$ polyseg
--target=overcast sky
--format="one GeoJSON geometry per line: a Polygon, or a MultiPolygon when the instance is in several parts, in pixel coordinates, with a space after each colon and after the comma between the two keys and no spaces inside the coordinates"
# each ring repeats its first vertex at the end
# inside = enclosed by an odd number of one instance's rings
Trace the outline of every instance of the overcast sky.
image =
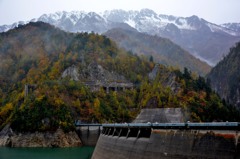
{"type": "Polygon", "coordinates": [[[32,19],[37,18],[43,14],[48,13],[53,13],[57,11],[68,11],[79,10],[101,12],[107,10],[115,9],[134,10],[139,10],[143,8],[148,8],[153,10],[159,14],[164,14],[187,17],[187,16],[196,15],[208,21],[218,24],[229,22],[236,22],[240,23],[240,0],[0,0],[0,25],[7,24],[11,24],[18,21],[27,21],[32,19]]]}

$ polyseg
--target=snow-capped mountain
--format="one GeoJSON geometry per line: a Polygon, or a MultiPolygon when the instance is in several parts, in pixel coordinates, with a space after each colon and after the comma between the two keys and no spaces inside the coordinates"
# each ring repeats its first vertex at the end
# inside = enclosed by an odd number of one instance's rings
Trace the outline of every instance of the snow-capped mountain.
{"type": "Polygon", "coordinates": [[[221,26],[234,31],[240,33],[240,23],[224,23],[226,24],[222,24],[221,26]]]}
{"type": "Polygon", "coordinates": [[[0,26],[0,32],[5,32],[16,27],[21,26],[19,25],[23,25],[29,22],[20,21],[18,22],[16,22],[10,25],[4,25],[0,26]]]}
{"type": "MultiPolygon", "coordinates": [[[[235,23],[231,24],[216,25],[196,16],[186,17],[179,17],[175,16],[158,14],[151,10],[147,9],[143,9],[139,11],[132,11],[116,10],[106,11],[102,13],[76,11],[70,12],[58,12],[51,14],[45,14],[36,19],[30,21],[42,21],[56,26],[64,30],[72,32],[92,32],[103,33],[110,29],[117,27],[130,30],[134,30],[152,35],[156,35],[168,38],[190,52],[195,56],[210,64],[215,65],[228,51],[237,41],[240,41],[240,25],[235,23]]],[[[26,22],[19,22],[12,25],[6,25],[0,26],[0,32],[4,32],[26,22]]]]}

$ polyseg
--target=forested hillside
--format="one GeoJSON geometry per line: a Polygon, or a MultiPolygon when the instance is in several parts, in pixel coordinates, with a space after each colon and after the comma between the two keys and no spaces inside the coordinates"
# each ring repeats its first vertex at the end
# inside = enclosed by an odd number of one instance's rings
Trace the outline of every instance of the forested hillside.
{"type": "Polygon", "coordinates": [[[210,72],[211,67],[206,63],[201,61],[183,49],[179,46],[168,39],[150,35],[142,33],[136,31],[124,30],[119,28],[117,29],[113,29],[108,31],[103,35],[105,35],[113,40],[117,43],[119,47],[125,48],[127,50],[131,51],[135,54],[142,55],[144,55],[150,58],[155,62],[163,64],[169,66],[173,66],[181,69],[182,71],[185,67],[201,75],[205,75],[210,72]]]}
{"type": "Polygon", "coordinates": [[[156,65],[147,58],[134,55],[130,52],[126,52],[116,47],[116,44],[106,37],[91,33],[79,33],[75,34],[62,31],[46,23],[39,22],[28,24],[0,34],[0,128],[10,122],[13,129],[20,131],[38,131],[55,130],[60,127],[67,131],[74,129],[74,120],[80,120],[84,122],[130,122],[137,114],[141,108],[152,107],[180,107],[190,114],[191,121],[203,121],[224,120],[235,121],[239,120],[239,115],[237,111],[221,102],[221,99],[211,90],[209,86],[202,77],[194,77],[188,69],[185,69],[183,73],[178,70],[167,68],[162,65],[156,65]],[[130,82],[135,86],[131,89],[124,89],[118,92],[112,91],[108,92],[102,88],[94,92],[86,83],[89,79],[93,79],[94,73],[98,80],[94,82],[120,82],[125,81],[130,82]],[[64,75],[71,67],[77,78],[72,78],[71,73],[64,75]],[[30,88],[27,94],[24,90],[26,83],[30,88]],[[103,77],[113,77],[111,81],[103,77]]]}
{"type": "Polygon", "coordinates": [[[215,66],[209,74],[208,77],[211,81],[212,88],[223,98],[228,102],[239,108],[240,108],[240,42],[236,44],[236,46],[231,48],[229,54],[221,61],[215,66]]]}
{"type": "Polygon", "coordinates": [[[85,121],[97,121],[101,122],[108,121],[118,121],[120,120],[116,114],[119,109],[127,122],[131,117],[131,111],[124,107],[135,107],[134,100],[135,93],[130,91],[128,96],[114,93],[107,94],[102,92],[93,93],[84,85],[80,82],[69,81],[68,77],[62,80],[61,76],[65,69],[73,65],[75,65],[81,69],[87,66],[92,62],[96,62],[110,72],[113,71],[124,76],[132,82],[137,83],[144,78],[146,74],[150,71],[153,64],[143,60],[136,56],[131,55],[118,49],[114,43],[105,37],[94,34],[81,33],[77,34],[67,33],[45,23],[40,22],[28,24],[0,35],[1,45],[0,45],[1,67],[0,75],[1,77],[1,120],[1,125],[10,121],[14,121],[13,125],[22,130],[30,128],[36,130],[40,128],[44,130],[50,128],[56,129],[59,126],[69,127],[67,124],[73,125],[75,119],[80,118],[85,121]],[[24,84],[29,84],[37,86],[34,90],[28,97],[24,97],[24,84]],[[48,125],[42,124],[42,120],[50,121],[48,125]],[[118,98],[121,98],[121,105],[116,104],[118,98]],[[21,127],[20,123],[24,123],[21,127]]]}

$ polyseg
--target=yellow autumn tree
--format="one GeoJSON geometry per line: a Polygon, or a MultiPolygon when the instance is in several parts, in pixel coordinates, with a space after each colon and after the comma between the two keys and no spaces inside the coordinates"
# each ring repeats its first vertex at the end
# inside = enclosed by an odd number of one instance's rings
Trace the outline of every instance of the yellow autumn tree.
{"type": "Polygon", "coordinates": [[[0,125],[2,125],[5,121],[5,123],[8,122],[7,119],[12,111],[13,111],[13,104],[11,103],[7,103],[5,106],[0,109],[0,125]]]}
{"type": "Polygon", "coordinates": [[[100,106],[100,102],[98,98],[95,98],[93,104],[94,111],[93,109],[93,111],[95,116],[98,121],[102,120],[101,119],[100,106]]]}
{"type": "Polygon", "coordinates": [[[56,78],[60,77],[60,75],[63,70],[64,56],[64,54],[62,53],[60,53],[58,59],[59,60],[53,63],[53,68],[52,66],[51,70],[48,75],[51,80],[58,79],[56,78]]]}

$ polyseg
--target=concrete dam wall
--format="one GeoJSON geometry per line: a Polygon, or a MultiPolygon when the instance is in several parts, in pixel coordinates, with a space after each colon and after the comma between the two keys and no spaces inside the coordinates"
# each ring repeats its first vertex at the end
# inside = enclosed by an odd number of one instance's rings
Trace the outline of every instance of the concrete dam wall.
{"type": "Polygon", "coordinates": [[[240,151],[238,140],[239,134],[234,130],[216,130],[212,131],[210,130],[170,129],[150,129],[150,135],[138,133],[136,131],[130,135],[129,131],[122,129],[121,128],[121,132],[117,132],[110,129],[107,131],[103,131],[99,138],[93,154],[92,159],[167,159],[171,158],[186,159],[204,158],[209,159],[229,159],[240,158],[239,150],[240,151]]]}
{"type": "Polygon", "coordinates": [[[88,146],[96,146],[98,139],[102,130],[103,129],[99,126],[87,126],[83,127],[79,127],[76,129],[77,133],[83,144],[83,145],[88,146]]]}
{"type": "Polygon", "coordinates": [[[91,159],[173,159],[240,159],[240,151],[239,136],[238,132],[240,129],[239,123],[224,122],[220,123],[192,123],[188,122],[188,114],[179,108],[165,108],[163,109],[156,108],[152,109],[142,109],[141,112],[136,119],[132,123],[116,124],[103,124],[103,129],[99,138],[91,159]]]}

